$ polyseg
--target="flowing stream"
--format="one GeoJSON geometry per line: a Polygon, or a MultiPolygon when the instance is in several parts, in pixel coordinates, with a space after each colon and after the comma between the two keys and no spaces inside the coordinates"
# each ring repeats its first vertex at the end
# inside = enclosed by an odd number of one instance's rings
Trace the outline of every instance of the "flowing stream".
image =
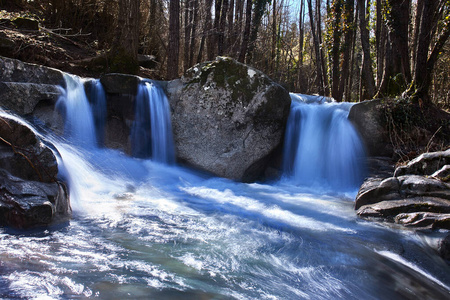
{"type": "MultiPolygon", "coordinates": [[[[286,143],[301,156],[311,155],[310,162],[316,166],[310,175],[300,175],[298,167],[308,169],[300,157],[289,154],[284,163],[286,174],[279,182],[246,184],[209,176],[171,164],[159,158],[131,158],[117,151],[96,146],[95,129],[96,119],[78,80],[71,78],[72,82],[60,101],[61,109],[67,113],[66,138],[47,136],[59,152],[60,175],[69,182],[73,216],[69,223],[24,232],[6,228],[0,228],[0,298],[23,299],[82,299],[87,298],[116,299],[444,299],[450,296],[450,267],[431,249],[436,237],[359,220],[353,209],[354,197],[364,169],[347,152],[363,155],[349,125],[343,124],[318,128],[319,124],[347,121],[348,106],[314,103],[314,112],[302,109],[300,118],[294,111],[304,104],[293,101],[291,117],[300,121],[306,113],[320,119],[310,128],[316,133],[305,133],[286,143]],[[339,154],[339,164],[331,169],[327,167],[334,158],[333,153],[339,154]],[[315,147],[310,152],[297,148],[308,144],[305,138],[315,147]],[[340,137],[339,130],[347,131],[351,136],[340,137]],[[81,136],[88,137],[81,142],[79,130],[86,130],[81,136]],[[327,150],[317,150],[327,143],[327,150]],[[355,145],[350,149],[347,142],[355,145]]],[[[163,101],[159,92],[154,96],[147,90],[147,97],[154,97],[153,101],[163,101]]],[[[153,88],[145,83],[142,88],[153,88]]],[[[307,130],[302,123],[300,131],[307,130]]]]}

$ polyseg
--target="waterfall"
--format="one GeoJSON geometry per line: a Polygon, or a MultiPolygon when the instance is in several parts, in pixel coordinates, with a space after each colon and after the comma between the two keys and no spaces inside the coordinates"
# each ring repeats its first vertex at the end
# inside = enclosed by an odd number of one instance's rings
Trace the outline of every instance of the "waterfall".
{"type": "Polygon", "coordinates": [[[90,89],[89,93],[88,98],[91,104],[94,121],[95,125],[95,129],[98,145],[100,147],[104,145],[105,131],[106,120],[107,112],[106,99],[106,95],[103,87],[99,79],[94,79],[89,82],[89,89],[90,89]]]}
{"type": "Polygon", "coordinates": [[[56,104],[56,108],[62,113],[65,119],[65,135],[70,138],[73,142],[84,146],[85,147],[93,147],[97,145],[96,135],[92,110],[85,92],[84,85],[85,80],[84,80],[77,76],[64,74],[65,84],[66,82],[66,88],[62,90],[62,93],[56,104]]]}
{"type": "Polygon", "coordinates": [[[328,187],[338,190],[345,190],[358,187],[362,183],[365,173],[365,166],[364,162],[365,152],[357,132],[347,118],[352,103],[336,103],[330,102],[324,97],[291,94],[292,103],[286,130],[283,167],[285,178],[298,185],[328,187]]]}
{"type": "Polygon", "coordinates": [[[168,100],[161,88],[155,84],[150,82],[141,82],[138,88],[138,92],[135,103],[135,119],[131,130],[132,150],[133,156],[143,158],[151,157],[153,161],[170,164],[174,162],[175,158],[169,107],[168,100]]]}

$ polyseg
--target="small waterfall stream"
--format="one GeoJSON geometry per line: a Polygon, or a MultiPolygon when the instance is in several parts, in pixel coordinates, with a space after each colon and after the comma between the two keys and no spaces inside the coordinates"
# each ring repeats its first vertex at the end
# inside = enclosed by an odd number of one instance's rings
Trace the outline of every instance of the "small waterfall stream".
{"type": "Polygon", "coordinates": [[[334,190],[345,191],[359,186],[363,181],[365,174],[365,152],[361,141],[356,131],[347,119],[348,114],[352,104],[348,103],[340,103],[326,102],[323,97],[295,94],[291,94],[292,102],[286,130],[283,167],[285,178],[296,184],[307,186],[315,185],[319,187],[328,187],[334,190]]]}
{"type": "MultiPolygon", "coordinates": [[[[144,146],[155,159],[131,158],[115,150],[97,147],[93,113],[84,93],[83,85],[72,78],[67,78],[67,89],[58,106],[66,114],[66,138],[47,135],[60,153],[60,174],[69,179],[74,215],[69,223],[42,229],[18,232],[0,227],[0,299],[67,299],[78,298],[117,299],[411,299],[444,299],[450,296],[450,268],[430,247],[436,240],[431,236],[396,230],[357,219],[353,207],[353,199],[361,171],[350,172],[345,169],[359,163],[348,158],[351,153],[346,142],[356,143],[353,137],[340,137],[340,129],[352,133],[346,125],[327,126],[316,123],[311,125],[316,134],[298,136],[285,143],[296,153],[284,160],[288,178],[272,184],[246,184],[207,176],[174,165],[162,164],[157,150],[144,146]],[[301,176],[296,168],[309,168],[305,162],[298,163],[297,152],[314,156],[311,180],[301,176]],[[343,165],[333,166],[337,172],[322,166],[337,154],[343,165]],[[308,153],[298,149],[298,145],[308,146],[307,137],[320,139],[312,144],[308,153]],[[339,145],[346,149],[327,148],[331,154],[324,153],[320,143],[339,145]],[[332,139],[318,136],[317,132],[334,135],[332,139]],[[340,176],[354,179],[341,181],[340,176]],[[330,191],[330,185],[339,188],[330,191]],[[316,188],[323,183],[326,188],[316,188]]],[[[305,130],[302,118],[308,113],[319,115],[330,125],[345,117],[347,109],[340,110],[330,104],[312,104],[311,112],[303,108],[291,113],[302,125],[287,130],[305,130]]],[[[135,104],[150,108],[150,94],[156,92],[150,83],[143,83],[140,88],[144,100],[135,104]]],[[[145,115],[140,125],[154,127],[145,115]]]]}
{"type": "Polygon", "coordinates": [[[133,151],[133,156],[143,158],[151,158],[155,161],[168,164],[174,163],[175,157],[170,116],[169,106],[167,98],[161,88],[150,82],[141,82],[138,88],[138,92],[136,97],[135,112],[135,119],[132,130],[131,135],[133,151]]]}

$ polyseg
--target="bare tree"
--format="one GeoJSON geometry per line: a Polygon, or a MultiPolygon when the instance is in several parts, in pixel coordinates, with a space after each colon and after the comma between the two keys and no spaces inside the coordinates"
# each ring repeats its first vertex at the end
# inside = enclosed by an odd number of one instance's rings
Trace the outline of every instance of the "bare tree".
{"type": "Polygon", "coordinates": [[[167,79],[173,79],[178,77],[180,45],[180,0],[170,0],[169,5],[169,37],[168,50],[167,73],[167,79]]]}

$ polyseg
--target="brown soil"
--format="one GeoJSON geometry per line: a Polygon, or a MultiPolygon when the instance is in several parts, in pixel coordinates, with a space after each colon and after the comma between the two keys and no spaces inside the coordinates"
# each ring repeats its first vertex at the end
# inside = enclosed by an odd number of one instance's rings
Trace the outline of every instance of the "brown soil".
{"type": "MultiPolygon", "coordinates": [[[[33,16],[29,17],[29,13],[0,10],[0,56],[12,58],[31,63],[42,65],[59,69],[63,71],[85,77],[98,77],[103,73],[107,73],[107,65],[101,66],[96,66],[93,64],[101,62],[105,65],[105,60],[97,59],[104,56],[103,51],[98,49],[97,42],[90,37],[89,34],[68,34],[64,29],[53,29],[45,28],[39,21],[39,30],[32,30],[24,28],[20,28],[12,21],[18,17],[24,17],[33,20],[33,16]]],[[[156,71],[141,67],[138,75],[147,78],[160,79],[156,71]]]]}

